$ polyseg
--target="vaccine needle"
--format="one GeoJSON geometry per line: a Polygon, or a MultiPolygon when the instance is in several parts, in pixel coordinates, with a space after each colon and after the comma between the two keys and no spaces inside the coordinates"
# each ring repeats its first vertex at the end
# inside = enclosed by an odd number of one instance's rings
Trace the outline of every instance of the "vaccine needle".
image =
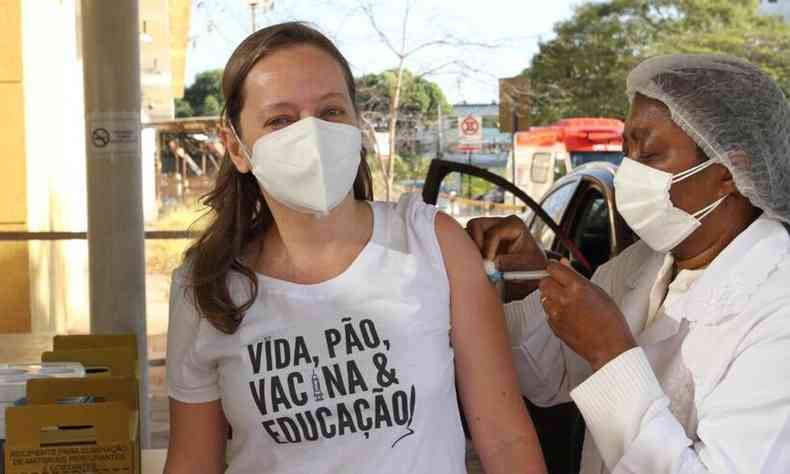
{"type": "Polygon", "coordinates": [[[490,281],[495,282],[502,280],[509,281],[518,281],[537,280],[548,277],[549,273],[545,270],[523,271],[501,272],[497,270],[494,261],[485,261],[484,264],[486,273],[490,281]]]}

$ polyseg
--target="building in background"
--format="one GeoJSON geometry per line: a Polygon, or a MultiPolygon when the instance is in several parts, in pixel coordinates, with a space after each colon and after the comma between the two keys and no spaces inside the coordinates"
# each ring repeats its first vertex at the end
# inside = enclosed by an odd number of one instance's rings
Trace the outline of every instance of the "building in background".
{"type": "Polygon", "coordinates": [[[508,156],[512,148],[512,135],[506,132],[502,132],[499,127],[499,111],[500,107],[498,103],[482,104],[461,103],[453,105],[453,114],[445,117],[430,126],[418,131],[416,135],[417,142],[416,149],[418,154],[425,158],[430,159],[440,157],[451,161],[468,162],[477,166],[488,168],[499,168],[504,169],[507,165],[508,156]],[[471,155],[467,152],[458,149],[459,139],[459,128],[458,123],[468,116],[480,117],[482,124],[482,144],[479,151],[475,151],[471,155]]]}
{"type": "Polygon", "coordinates": [[[512,137],[510,133],[500,131],[499,114],[500,106],[498,103],[482,104],[472,104],[463,103],[453,105],[453,110],[456,117],[451,117],[449,121],[448,140],[450,144],[457,143],[458,139],[458,121],[468,116],[478,116],[482,118],[483,138],[483,147],[481,151],[484,153],[498,153],[510,150],[512,142],[512,137]]]}
{"type": "MultiPolygon", "coordinates": [[[[0,230],[7,232],[27,230],[27,168],[25,161],[26,149],[26,136],[22,41],[21,6],[19,1],[0,0],[0,97],[0,142],[3,146],[4,156],[0,163],[0,175],[4,179],[0,191],[0,199],[4,203],[0,208],[0,230]]],[[[0,332],[25,332],[31,329],[30,310],[31,301],[28,244],[24,242],[1,242],[0,247],[0,265],[4,270],[0,275],[0,305],[3,309],[3,315],[0,319],[0,332]]]]}
{"type": "Polygon", "coordinates": [[[790,0],[759,0],[758,11],[760,14],[768,16],[782,16],[786,22],[790,22],[790,0]]]}
{"type": "Polygon", "coordinates": [[[509,78],[503,78],[499,79],[499,99],[500,103],[499,112],[500,129],[504,132],[513,133],[527,130],[529,127],[528,104],[529,106],[529,81],[527,75],[523,74],[509,78]]]}
{"type": "MultiPolygon", "coordinates": [[[[87,229],[87,195],[82,53],[80,41],[80,0],[0,0],[0,127],[0,137],[5,155],[0,162],[0,175],[3,181],[0,187],[0,231],[83,232],[87,229]]],[[[0,332],[86,332],[89,324],[88,271],[88,246],[85,240],[60,241],[0,242],[0,308],[4,309],[0,322],[0,332]]],[[[186,51],[191,9],[191,0],[140,0],[142,119],[173,118],[173,98],[183,95],[186,51]]],[[[143,137],[144,194],[146,214],[151,216],[155,172],[153,153],[145,154],[147,139],[143,137]]]]}
{"type": "Polygon", "coordinates": [[[183,97],[185,84],[186,52],[191,9],[191,2],[187,0],[140,0],[140,61],[142,97],[142,121],[172,120],[174,116],[174,98],[183,97]]]}
{"type": "Polygon", "coordinates": [[[148,123],[173,120],[175,116],[174,99],[183,97],[185,88],[186,54],[188,44],[192,4],[190,0],[138,0],[140,11],[140,66],[142,99],[141,104],[141,121],[143,125],[141,140],[141,157],[143,169],[143,209],[145,221],[149,223],[157,217],[159,206],[156,189],[158,172],[156,131],[152,128],[144,126],[148,123]]]}

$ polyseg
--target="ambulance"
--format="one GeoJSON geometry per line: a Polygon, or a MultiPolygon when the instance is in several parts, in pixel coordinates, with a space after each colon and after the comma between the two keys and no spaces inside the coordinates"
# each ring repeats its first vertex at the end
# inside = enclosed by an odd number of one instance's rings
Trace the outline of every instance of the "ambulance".
{"type": "Polygon", "coordinates": [[[528,131],[518,132],[514,135],[513,151],[508,164],[507,177],[534,199],[539,200],[554,182],[580,165],[592,162],[603,161],[619,165],[623,158],[623,138],[624,122],[610,118],[568,118],[551,125],[543,127],[531,127],[528,131]]]}

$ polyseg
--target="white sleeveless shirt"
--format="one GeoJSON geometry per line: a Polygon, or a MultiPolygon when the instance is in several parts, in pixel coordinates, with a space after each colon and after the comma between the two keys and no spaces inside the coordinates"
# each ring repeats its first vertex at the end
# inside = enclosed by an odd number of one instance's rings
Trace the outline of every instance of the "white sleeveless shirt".
{"type": "MultiPolygon", "coordinates": [[[[170,396],[178,401],[199,403],[219,399],[234,433],[228,443],[228,474],[279,473],[465,473],[464,438],[458,413],[454,377],[454,355],[449,341],[450,319],[449,284],[435,230],[436,209],[423,203],[419,195],[408,195],[396,204],[373,203],[373,234],[370,241],[343,274],[319,284],[302,285],[258,275],[259,295],[236,332],[229,336],[217,330],[195,310],[189,291],[183,290],[189,277],[186,265],[174,272],[168,340],[167,377],[170,396]]],[[[230,277],[231,294],[240,302],[249,294],[248,285],[239,275],[230,277]]]]}

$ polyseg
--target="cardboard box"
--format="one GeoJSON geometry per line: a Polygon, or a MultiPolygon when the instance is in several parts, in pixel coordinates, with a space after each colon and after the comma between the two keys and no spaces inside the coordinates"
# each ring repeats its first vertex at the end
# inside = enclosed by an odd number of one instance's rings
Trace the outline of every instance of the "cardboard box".
{"type": "Polygon", "coordinates": [[[95,473],[140,474],[139,416],[138,391],[137,381],[130,377],[106,377],[101,378],[45,379],[31,380],[27,388],[30,405],[10,408],[6,411],[7,437],[5,451],[6,474],[95,473]],[[60,400],[90,395],[96,399],[96,403],[73,405],[55,404],[60,400]]]}
{"type": "Polygon", "coordinates": [[[7,409],[8,437],[5,448],[6,474],[85,473],[97,473],[139,474],[139,461],[137,445],[137,422],[129,422],[129,411],[127,405],[121,402],[108,402],[88,405],[32,405],[7,409]]]}
{"type": "Polygon", "coordinates": [[[85,366],[87,377],[104,377],[109,376],[136,377],[138,372],[136,356],[136,349],[118,348],[63,350],[56,350],[42,353],[42,362],[78,362],[85,366]]]}
{"type": "Polygon", "coordinates": [[[139,410],[138,395],[138,383],[134,378],[127,376],[108,376],[100,378],[78,378],[34,379],[27,382],[27,392],[28,404],[35,405],[55,404],[65,399],[71,399],[88,396],[99,402],[122,402],[127,404],[129,410],[135,411],[139,410]]]}
{"type": "Polygon", "coordinates": [[[80,363],[33,363],[31,364],[0,364],[0,443],[6,438],[5,425],[5,409],[14,406],[19,402],[26,400],[27,388],[27,382],[32,379],[43,378],[85,377],[85,369],[80,363]]]}
{"type": "Polygon", "coordinates": [[[137,360],[137,340],[135,334],[107,334],[95,335],[59,335],[54,337],[53,342],[53,351],[70,350],[98,349],[125,348],[133,351],[135,360],[137,360]]]}

